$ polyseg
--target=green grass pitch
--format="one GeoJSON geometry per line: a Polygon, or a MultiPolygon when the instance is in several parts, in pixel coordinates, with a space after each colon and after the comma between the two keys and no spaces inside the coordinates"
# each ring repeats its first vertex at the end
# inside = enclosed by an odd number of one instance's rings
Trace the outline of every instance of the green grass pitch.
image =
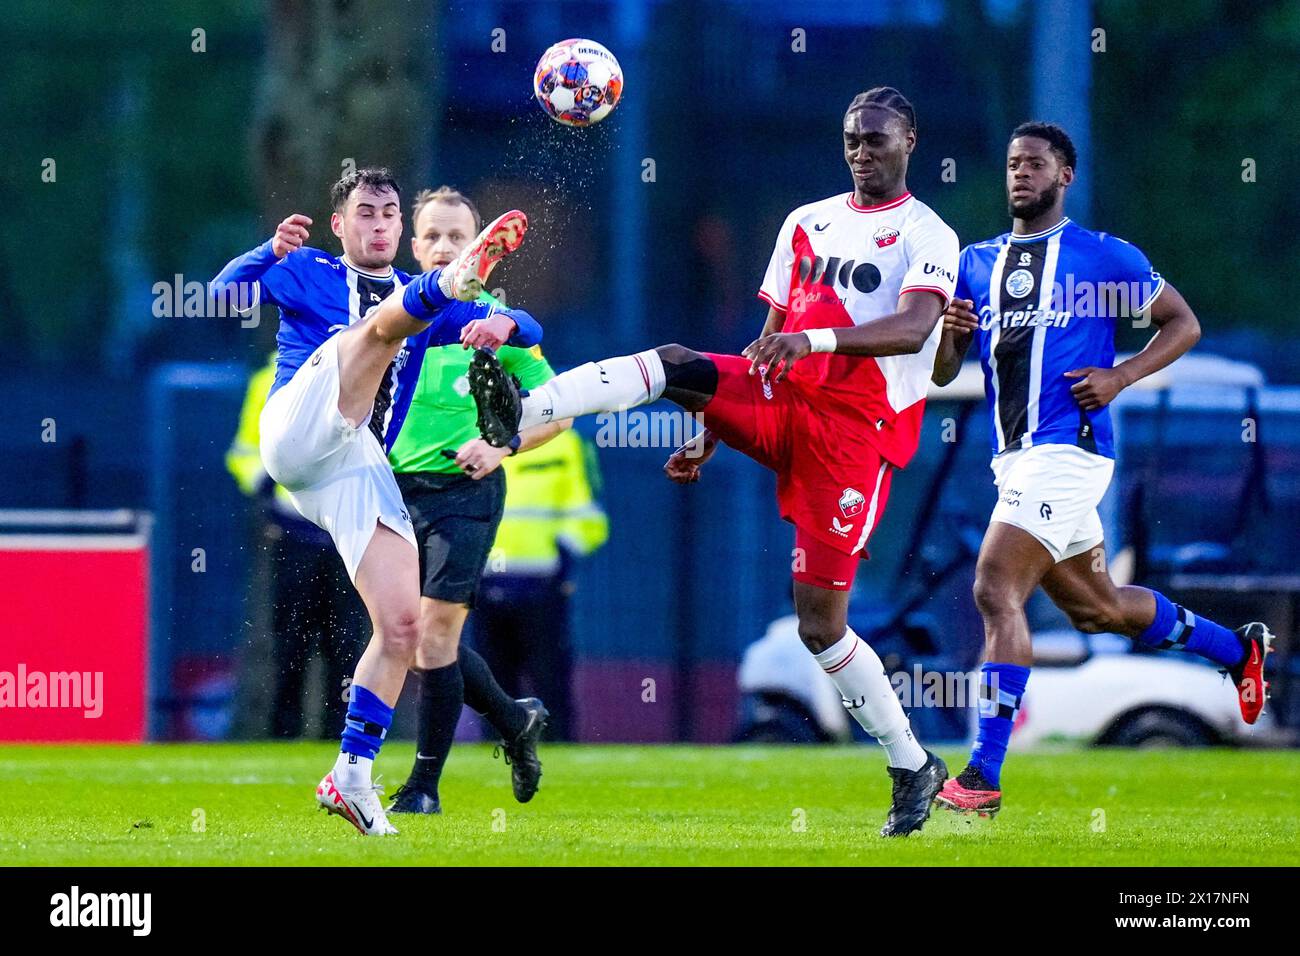
{"type": "MultiPolygon", "coordinates": [[[[1134,751],[1068,750],[1012,754],[1005,775],[1007,807],[993,822],[935,812],[923,833],[902,841],[877,836],[890,796],[881,753],[872,747],[543,746],[543,786],[533,802],[521,806],[512,799],[507,768],[482,745],[455,748],[442,787],[442,817],[396,817],[400,837],[364,840],[340,818],[316,811],[312,791],[337,752],[329,743],[71,747],[11,745],[0,750],[0,862],[9,865],[741,865],[1207,865],[1300,864],[1300,755],[1293,752],[1202,750],[1134,751]]],[[[391,793],[409,768],[413,746],[394,741],[378,761],[391,793]]],[[[954,771],[963,764],[963,753],[947,748],[941,753],[954,771]]]]}

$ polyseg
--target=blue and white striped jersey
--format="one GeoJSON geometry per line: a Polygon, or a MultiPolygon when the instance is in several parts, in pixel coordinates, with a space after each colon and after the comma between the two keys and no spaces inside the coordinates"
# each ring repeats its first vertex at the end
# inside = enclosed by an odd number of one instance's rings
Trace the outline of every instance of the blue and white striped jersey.
{"type": "Polygon", "coordinates": [[[966,247],[960,257],[956,297],[973,300],[981,324],[977,335],[991,417],[993,453],[1045,443],[1072,444],[1099,455],[1114,458],[1113,430],[1108,407],[1089,413],[1080,408],[1069,388],[1079,380],[1065,377],[1065,372],[1088,366],[1113,367],[1115,321],[1131,318],[1138,322],[1163,289],[1164,281],[1137,247],[1113,235],[1084,229],[1066,217],[1048,230],[1026,235],[1007,234],[966,247]]]}

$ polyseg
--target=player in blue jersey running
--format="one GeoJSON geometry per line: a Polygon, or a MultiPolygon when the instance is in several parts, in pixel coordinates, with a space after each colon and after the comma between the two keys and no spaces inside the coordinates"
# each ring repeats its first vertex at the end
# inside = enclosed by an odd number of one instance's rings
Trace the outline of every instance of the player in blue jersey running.
{"type": "Polygon", "coordinates": [[[932,378],[940,386],[954,379],[972,342],[977,340],[991,416],[995,479],[999,494],[977,563],[974,597],[985,624],[986,662],[982,667],[978,731],[968,767],[944,786],[935,803],[950,809],[991,815],[1001,808],[1000,771],[1034,656],[1023,605],[1039,584],[1079,631],[1120,633],[1150,646],[1190,651],[1222,666],[1235,682],[1243,720],[1254,724],[1265,704],[1263,666],[1273,635],[1258,621],[1233,631],[1194,613],[1147,588],[1116,585],[1108,573],[1098,507],[1114,468],[1113,430],[1108,406],[1123,388],[1169,365],[1199,341],[1200,325],[1182,295],[1157,273],[1137,247],[1110,234],[1087,230],[1062,215],[1066,191],[1075,178],[1076,151],[1067,133],[1055,124],[1025,123],[1014,130],[1008,147],[1006,180],[1012,231],[966,248],[961,254],[956,292],[945,313],[945,327],[932,378]],[[1148,322],[1157,330],[1143,351],[1115,367],[1114,324],[1123,317],[1148,322]]]}
{"type": "Polygon", "coordinates": [[[210,285],[213,296],[275,303],[280,311],[276,377],[260,419],[262,459],[268,475],[287,490],[298,511],[329,532],[371,617],[374,634],[355,671],[339,759],[317,788],[317,801],[368,835],[393,834],[370,773],[417,646],[420,590],[418,554],[413,528],[386,455],[401,428],[426,348],[459,342],[466,348],[537,345],[542,330],[528,313],[475,302],[496,262],[520,245],[528,223],[524,214],[513,210],[494,220],[448,266],[413,278],[392,267],[402,229],[398,184],[386,169],[368,168],[346,174],[332,189],[331,229],[344,250],[341,256],[306,246],[311,219],[295,214],[282,221],[271,239],[229,263],[210,285]]]}

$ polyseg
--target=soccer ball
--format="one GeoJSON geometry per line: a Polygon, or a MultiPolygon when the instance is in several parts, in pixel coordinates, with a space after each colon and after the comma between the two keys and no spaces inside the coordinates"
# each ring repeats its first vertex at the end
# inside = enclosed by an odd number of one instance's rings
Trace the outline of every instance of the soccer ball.
{"type": "Polygon", "coordinates": [[[534,74],[534,92],[539,103],[549,116],[564,125],[583,127],[599,122],[613,110],[620,98],[623,86],[622,72],[617,60],[603,45],[587,39],[573,38],[554,44],[540,58],[534,74]]]}

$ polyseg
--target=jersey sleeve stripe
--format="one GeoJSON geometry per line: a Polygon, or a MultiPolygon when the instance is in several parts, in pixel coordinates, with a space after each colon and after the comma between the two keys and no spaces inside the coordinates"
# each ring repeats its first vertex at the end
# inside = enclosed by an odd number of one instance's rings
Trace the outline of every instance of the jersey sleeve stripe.
{"type": "Polygon", "coordinates": [[[900,296],[909,292],[924,291],[932,292],[938,295],[946,304],[950,297],[948,292],[944,289],[939,287],[926,285],[916,285],[906,287],[901,289],[899,294],[900,296]]]}
{"type": "Polygon", "coordinates": [[[1153,292],[1135,311],[1139,314],[1145,313],[1160,295],[1165,287],[1166,283],[1163,277],[1160,277],[1153,292]]]}
{"type": "Polygon", "coordinates": [[[767,292],[761,290],[757,293],[757,297],[765,301],[773,308],[783,313],[788,311],[788,306],[777,303],[767,292]]]}

